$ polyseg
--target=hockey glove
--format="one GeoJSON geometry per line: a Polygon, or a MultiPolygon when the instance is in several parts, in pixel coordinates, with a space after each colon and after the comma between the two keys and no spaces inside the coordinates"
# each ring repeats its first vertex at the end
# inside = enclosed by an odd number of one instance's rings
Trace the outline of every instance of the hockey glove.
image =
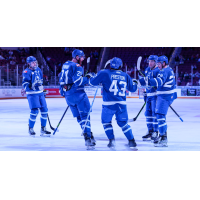
{"type": "Polygon", "coordinates": [[[60,95],[64,97],[65,96],[65,92],[63,91],[64,85],[60,85],[59,93],[62,94],[60,95]]]}
{"type": "Polygon", "coordinates": [[[94,78],[98,75],[93,72],[91,73],[86,74],[86,76],[88,79],[90,78],[94,78]]]}
{"type": "Polygon", "coordinates": [[[135,83],[138,87],[142,87],[141,86],[140,82],[136,79],[132,79],[133,83],[135,83]]]}

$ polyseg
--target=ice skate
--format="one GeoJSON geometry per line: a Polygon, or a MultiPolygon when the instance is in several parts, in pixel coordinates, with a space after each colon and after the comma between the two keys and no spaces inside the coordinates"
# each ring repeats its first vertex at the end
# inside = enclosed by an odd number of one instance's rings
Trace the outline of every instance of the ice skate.
{"type": "Polygon", "coordinates": [[[131,140],[129,140],[128,147],[133,150],[138,150],[136,147],[137,145],[134,138],[131,140]]]}
{"type": "Polygon", "coordinates": [[[151,139],[153,131],[151,130],[149,130],[146,135],[142,137],[143,139],[143,141],[151,141],[151,139]]]}
{"type": "Polygon", "coordinates": [[[168,145],[167,144],[168,140],[167,142],[167,136],[165,135],[161,135],[163,136],[159,136],[154,142],[154,146],[157,147],[167,147],[168,145]]]}
{"type": "Polygon", "coordinates": [[[29,132],[30,136],[35,137],[36,134],[33,129],[34,128],[30,128],[28,124],[29,130],[29,132]]]}
{"type": "Polygon", "coordinates": [[[158,136],[158,131],[154,131],[152,134],[151,139],[152,144],[157,138],[158,136]]]}
{"type": "Polygon", "coordinates": [[[84,135],[85,143],[86,148],[87,146],[87,150],[94,150],[95,149],[94,145],[95,146],[91,141],[91,137],[90,139],[87,135],[87,133],[82,134],[84,135]]]}
{"type": "Polygon", "coordinates": [[[111,150],[115,150],[116,145],[115,140],[116,139],[109,139],[109,144],[107,145],[111,150]]]}
{"type": "Polygon", "coordinates": [[[43,127],[42,125],[41,129],[40,133],[41,132],[40,136],[43,137],[50,137],[51,132],[47,131],[46,128],[47,127],[43,127]]]}

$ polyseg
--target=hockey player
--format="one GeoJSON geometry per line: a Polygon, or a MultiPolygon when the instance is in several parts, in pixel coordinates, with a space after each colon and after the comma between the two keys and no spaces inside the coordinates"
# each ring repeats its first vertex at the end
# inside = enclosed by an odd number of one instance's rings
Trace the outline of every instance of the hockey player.
{"type": "MultiPolygon", "coordinates": [[[[87,117],[88,113],[90,109],[90,103],[88,98],[84,90],[84,85],[89,83],[88,82],[88,78],[87,77],[83,77],[83,69],[81,65],[85,57],[84,52],[80,50],[76,49],[72,52],[72,61],[68,61],[64,63],[62,69],[60,79],[60,94],[65,97],[67,104],[69,105],[72,112],[73,116],[77,118],[77,120],[83,130],[87,117]]],[[[91,131],[90,118],[89,119],[84,130],[85,145],[89,148],[95,146],[96,142],[91,131]]]]}
{"type": "Polygon", "coordinates": [[[89,79],[89,83],[91,86],[98,85],[102,82],[103,88],[103,98],[102,113],[101,117],[103,126],[106,134],[109,140],[108,148],[115,148],[115,137],[113,132],[112,119],[113,115],[117,116],[116,117],[117,123],[121,128],[129,142],[129,148],[136,148],[136,143],[132,131],[131,127],[128,123],[128,116],[126,102],[126,90],[133,92],[135,92],[137,88],[137,83],[133,82],[129,75],[125,73],[120,70],[123,66],[122,59],[114,57],[110,62],[111,70],[106,69],[99,72],[97,76],[94,76],[92,73],[87,75],[92,77],[89,79]]]}
{"type": "Polygon", "coordinates": [[[29,121],[29,134],[34,137],[36,133],[34,132],[33,128],[35,124],[36,118],[38,114],[38,109],[40,109],[41,113],[41,132],[40,136],[50,136],[51,132],[50,132],[46,130],[46,126],[48,110],[45,98],[43,91],[43,75],[41,70],[38,66],[38,63],[35,57],[31,56],[30,56],[26,58],[27,67],[23,72],[23,79],[22,84],[25,90],[29,104],[30,109],[31,109],[29,121]]]}
{"type": "Polygon", "coordinates": [[[174,89],[176,88],[175,82],[175,78],[173,70],[168,65],[168,58],[165,56],[159,56],[157,60],[157,65],[160,70],[160,71],[157,76],[157,78],[154,78],[146,77],[139,80],[142,85],[146,84],[147,88],[149,86],[153,86],[158,88],[157,91],[157,97],[156,110],[155,110],[158,123],[159,132],[159,136],[154,140],[154,146],[159,146],[164,147],[162,146],[167,146],[167,129],[166,118],[167,112],[169,107],[172,103],[177,97],[177,94],[174,89]]]}
{"type": "MultiPolygon", "coordinates": [[[[144,99],[146,103],[146,113],[145,111],[146,120],[148,131],[146,135],[142,137],[144,141],[148,141],[150,140],[154,141],[157,138],[158,134],[158,123],[156,117],[155,110],[157,95],[156,93],[157,87],[147,87],[145,92],[144,93],[144,99]]],[[[149,67],[145,70],[145,77],[152,78],[156,78],[159,72],[160,71],[156,65],[156,63],[158,56],[154,55],[150,55],[148,59],[149,63],[149,67]]]]}

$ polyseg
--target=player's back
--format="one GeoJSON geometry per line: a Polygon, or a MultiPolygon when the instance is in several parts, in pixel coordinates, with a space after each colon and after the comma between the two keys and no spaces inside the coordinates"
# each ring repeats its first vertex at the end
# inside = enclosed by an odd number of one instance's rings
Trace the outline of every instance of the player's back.
{"type": "Polygon", "coordinates": [[[68,84],[70,85],[71,84],[72,86],[70,90],[66,92],[66,95],[70,95],[76,92],[84,92],[84,86],[80,84],[75,84],[76,82],[78,83],[78,81],[81,82],[81,80],[83,73],[83,68],[78,64],[71,61],[68,61],[63,64],[63,65],[61,73],[60,80],[59,80],[61,85],[68,84]]]}
{"type": "Polygon", "coordinates": [[[120,70],[102,70],[98,75],[96,78],[98,79],[98,78],[102,81],[98,81],[103,84],[103,101],[104,101],[103,105],[113,105],[117,103],[124,104],[126,104],[126,90],[132,91],[132,92],[136,91],[137,87],[137,85],[133,84],[132,80],[129,75],[125,73],[120,70]]]}

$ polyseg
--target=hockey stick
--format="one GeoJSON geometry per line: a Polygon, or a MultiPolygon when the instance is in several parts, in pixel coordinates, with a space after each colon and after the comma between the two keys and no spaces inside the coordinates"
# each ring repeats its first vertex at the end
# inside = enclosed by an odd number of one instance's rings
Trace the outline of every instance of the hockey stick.
{"type": "Polygon", "coordinates": [[[87,60],[87,73],[89,71],[90,63],[90,57],[88,57],[87,60]]]}
{"type": "MultiPolygon", "coordinates": [[[[137,61],[137,68],[140,73],[144,78],[146,76],[141,72],[140,68],[140,64],[142,59],[142,57],[140,56],[137,61]]],[[[182,119],[172,107],[170,104],[170,107],[175,114],[176,114],[179,118],[183,123],[183,120],[182,119]]],[[[154,88],[154,87],[153,86],[153,88],[154,88]]]]}
{"type": "Polygon", "coordinates": [[[68,106],[65,111],[57,126],[55,130],[54,131],[53,135],[55,135],[56,132],[64,117],[69,107],[70,106],[68,106]]]}
{"type": "Polygon", "coordinates": [[[48,113],[47,115],[49,124],[51,129],[54,130],[56,129],[52,127],[50,121],[48,113]]]}
{"type": "Polygon", "coordinates": [[[183,123],[183,120],[172,107],[170,104],[170,107],[173,111],[179,118],[183,123]]]}
{"type": "MultiPolygon", "coordinates": [[[[98,84],[96,91],[91,105],[90,108],[89,112],[87,116],[86,122],[85,122],[83,130],[81,135],[82,137],[85,130],[86,126],[86,125],[88,121],[90,114],[94,103],[95,97],[96,99],[97,92],[99,88],[99,86],[98,84]]],[[[108,60],[105,65],[104,68],[104,70],[109,63],[110,65],[110,60],[108,60]]]]}
{"type": "MultiPolygon", "coordinates": [[[[55,130],[56,129],[52,127],[51,124],[48,113],[47,116],[48,120],[51,130],[55,130]]],[[[45,97],[46,97],[47,92],[44,88],[43,92],[45,97]]]]}
{"type": "Polygon", "coordinates": [[[146,105],[146,101],[144,104],[135,118],[127,120],[129,121],[127,122],[132,122],[136,121],[141,112],[145,106],[146,105]]]}

